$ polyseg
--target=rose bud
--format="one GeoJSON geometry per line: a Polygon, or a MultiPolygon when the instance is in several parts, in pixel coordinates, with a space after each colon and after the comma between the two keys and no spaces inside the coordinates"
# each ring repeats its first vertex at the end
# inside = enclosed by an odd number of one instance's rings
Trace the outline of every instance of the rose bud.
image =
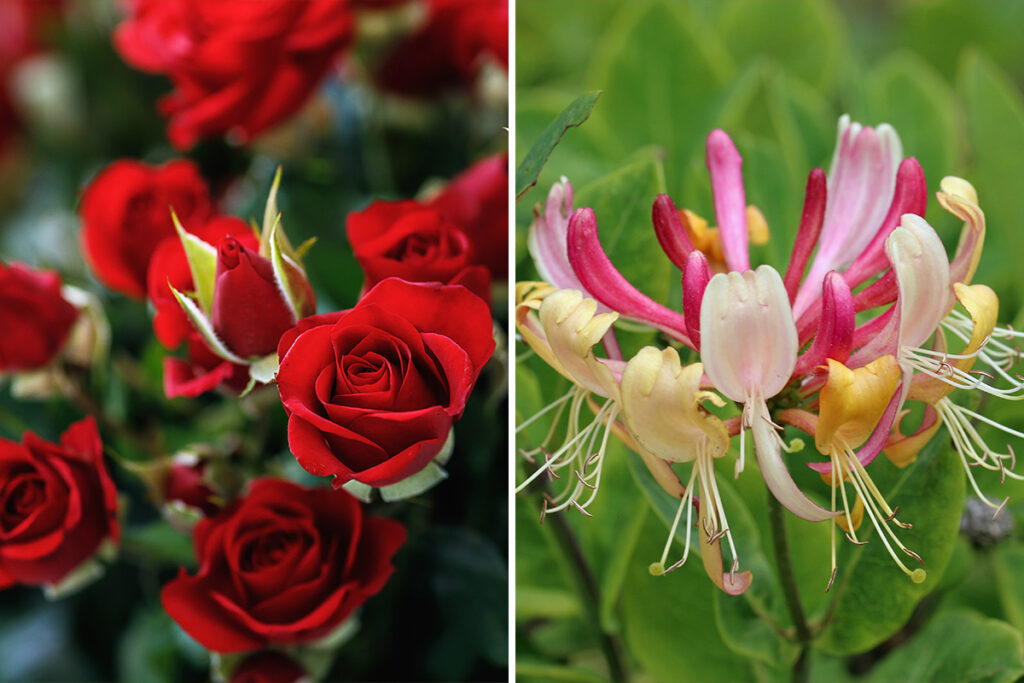
{"type": "Polygon", "coordinates": [[[116,543],[119,537],[117,518],[117,493],[102,460],[102,444],[93,419],[88,418],[70,426],[64,433],[59,444],[47,442],[30,432],[25,432],[21,444],[0,438],[0,589],[13,584],[42,585],[53,591],[93,557],[107,538],[116,543]]]}
{"type": "Polygon", "coordinates": [[[286,654],[275,650],[264,650],[249,655],[234,668],[231,675],[230,683],[299,683],[312,680],[302,666],[286,654]]]}
{"type": "Polygon", "coordinates": [[[334,475],[333,486],[345,485],[365,499],[371,487],[382,487],[381,495],[390,500],[417,494],[446,477],[439,465],[451,452],[451,424],[460,416],[479,373],[495,348],[489,306],[464,287],[409,283],[392,277],[378,284],[350,311],[307,317],[282,337],[278,351],[281,362],[277,380],[282,403],[289,416],[288,445],[300,464],[313,475],[334,475]]]}
{"type": "Polygon", "coordinates": [[[79,314],[78,310],[63,297],[60,276],[53,271],[37,271],[20,264],[0,262],[0,331],[0,373],[34,370],[51,362],[63,347],[79,314]]]}
{"type": "Polygon", "coordinates": [[[197,511],[207,516],[215,514],[221,507],[214,501],[219,497],[207,480],[208,460],[198,457],[195,453],[184,451],[175,455],[165,474],[163,482],[163,500],[174,507],[182,507],[197,511]]]}
{"type": "MultiPolygon", "coordinates": [[[[276,282],[274,270],[270,260],[249,249],[232,237],[225,237],[219,244],[213,297],[212,320],[214,331],[232,352],[244,358],[267,355],[275,351],[281,335],[295,324],[296,320],[290,304],[282,294],[276,282]]],[[[296,269],[287,269],[292,284],[300,293],[301,307],[299,313],[302,318],[315,312],[315,298],[307,280],[296,269]]]]}
{"type": "MultiPolygon", "coordinates": [[[[309,245],[293,248],[282,231],[275,195],[281,178],[279,169],[268,197],[262,230],[255,251],[246,244],[254,237],[229,235],[221,238],[216,246],[196,235],[188,233],[176,222],[180,242],[188,269],[189,293],[178,289],[185,280],[185,271],[175,270],[175,282],[168,278],[167,287],[199,339],[212,356],[227,362],[229,366],[200,360],[195,352],[196,337],[189,336],[191,367],[176,359],[165,367],[165,389],[169,395],[194,395],[213,388],[235,374],[234,368],[243,367],[250,373],[246,392],[257,384],[273,381],[278,365],[276,348],[281,335],[303,317],[315,311],[315,295],[301,267],[301,255],[309,245]],[[208,379],[203,376],[215,371],[218,376],[208,379]]],[[[170,339],[181,339],[173,321],[164,320],[164,332],[170,339]]],[[[162,265],[177,268],[174,257],[161,252],[162,265]]],[[[156,281],[155,289],[160,292],[161,285],[156,281]]]]}
{"type": "Polygon", "coordinates": [[[131,160],[118,160],[101,170],[85,189],[79,211],[82,219],[81,238],[84,256],[95,276],[109,288],[135,298],[144,298],[146,291],[147,271],[151,257],[162,240],[176,233],[168,207],[173,208],[182,224],[188,229],[206,222],[212,211],[208,189],[196,166],[191,161],[175,160],[160,166],[154,166],[131,160]]]}
{"type": "Polygon", "coordinates": [[[366,599],[380,591],[393,571],[391,559],[405,540],[405,528],[395,521],[365,516],[361,504],[343,490],[308,489],[285,480],[267,478],[254,481],[247,496],[240,498],[213,517],[203,519],[196,525],[193,537],[199,570],[191,577],[184,570],[162,589],[161,600],[166,612],[192,637],[212,652],[231,653],[259,649],[275,644],[288,645],[318,641],[333,633],[366,599]]]}
{"type": "Polygon", "coordinates": [[[475,264],[473,248],[469,239],[456,223],[444,217],[436,210],[415,200],[375,201],[366,208],[349,214],[346,224],[347,235],[355,256],[365,274],[364,290],[368,290],[387,277],[395,277],[412,282],[438,282],[446,284],[463,284],[487,301],[490,300],[490,278],[485,268],[475,264]]]}

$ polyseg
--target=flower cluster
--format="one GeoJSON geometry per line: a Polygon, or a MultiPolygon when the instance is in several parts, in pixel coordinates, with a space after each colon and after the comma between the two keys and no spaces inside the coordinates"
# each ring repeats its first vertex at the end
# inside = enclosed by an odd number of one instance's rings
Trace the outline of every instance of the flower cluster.
{"type": "Polygon", "coordinates": [[[545,501],[546,514],[573,506],[584,512],[596,493],[609,434],[614,433],[639,454],[659,484],[680,502],[665,550],[650,571],[660,576],[684,563],[690,551],[690,531],[680,560],[666,567],[671,543],[685,510],[687,531],[696,523],[705,568],[716,585],[730,595],[745,592],[753,577],[741,567],[715,477],[714,462],[729,453],[732,437],[740,437],[734,477],[744,472],[748,430],[765,486],[784,507],[802,519],[832,525],[831,584],[836,574],[836,526],[851,543],[863,544],[865,516],[897,566],[915,582],[925,581],[924,559],[900,540],[900,530],[910,526],[874,483],[867,468],[882,453],[898,467],[907,467],[941,424],[945,424],[976,493],[998,514],[1003,505],[983,496],[970,470],[979,466],[1013,478],[1014,452],[989,448],[972,423],[977,419],[1015,436],[1023,436],[948,398],[957,389],[1013,400],[1024,397],[1024,381],[1011,370],[1018,357],[1012,342],[1020,333],[995,326],[999,302],[990,287],[972,283],[984,240],[985,222],[974,188],[962,178],[944,177],[937,198],[941,207],[965,222],[955,255],[949,259],[937,234],[923,217],[928,202],[924,175],[915,158],[904,158],[900,139],[890,126],[865,127],[843,116],[830,172],[814,169],[808,177],[802,217],[786,270],[750,263],[749,243],[767,240],[767,225],[757,208],[746,204],[740,155],[725,131],[715,130],[707,137],[707,156],[717,228],[660,194],[652,203],[653,228],[664,253],[682,273],[682,311],[673,310],[643,295],[615,269],[599,242],[596,216],[590,208],[573,209],[572,186],[566,179],[554,186],[530,229],[528,248],[545,283],[519,283],[515,318],[524,343],[574,384],[572,390],[545,410],[568,411],[569,432],[561,444],[525,452],[531,458],[543,452],[544,462],[519,488],[547,473],[576,470],[561,494],[545,501]],[[830,487],[830,505],[820,505],[794,482],[784,456],[800,444],[787,445],[780,434],[784,424],[806,432],[825,461],[809,463],[830,487]],[[659,331],[668,344],[643,348],[631,358],[623,358],[613,324],[622,317],[659,331]],[[915,402],[923,404],[921,424],[907,435],[899,428],[915,402]],[[693,463],[685,479],[672,467],[678,463],[693,463]],[[728,543],[730,563],[722,561],[722,541],[728,543]]]}

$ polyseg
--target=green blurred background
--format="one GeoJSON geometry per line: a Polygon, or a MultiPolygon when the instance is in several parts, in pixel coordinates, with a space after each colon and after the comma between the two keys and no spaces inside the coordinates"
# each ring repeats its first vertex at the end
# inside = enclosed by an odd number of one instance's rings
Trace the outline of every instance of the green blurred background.
{"type": "MultiPolygon", "coordinates": [[[[926,216],[952,253],[961,223],[939,208],[933,196],[943,175],[963,176],[975,186],[988,220],[986,246],[975,281],[991,285],[1001,297],[1000,324],[1024,320],[1023,241],[1024,215],[1024,4],[1011,0],[972,2],[666,1],[518,0],[516,16],[516,160],[520,161],[543,130],[569,103],[588,90],[603,90],[588,122],[567,132],[542,172],[539,183],[517,206],[517,279],[535,279],[524,240],[534,207],[562,174],[575,185],[578,206],[594,207],[604,248],[630,281],[649,296],[679,308],[679,274],[660,251],[651,228],[650,205],[659,191],[714,222],[704,157],[704,138],[713,127],[729,131],[743,156],[747,201],[762,209],[772,233],[768,244],[753,249],[751,261],[785,267],[800,215],[807,173],[817,165],[828,169],[841,113],[866,125],[893,124],[903,141],[904,153],[921,161],[932,197],[926,216]]],[[[538,526],[539,500],[523,494],[517,501],[517,672],[522,680],[598,681],[609,677],[599,646],[599,631],[622,641],[634,680],[674,681],[787,680],[796,650],[757,614],[768,615],[783,630],[791,624],[778,594],[762,484],[754,467],[732,483],[730,461],[716,467],[743,562],[763,578],[745,599],[728,599],[713,588],[695,559],[667,578],[650,578],[646,565],[659,557],[673,506],[659,497],[634,456],[619,447],[611,451],[592,520],[572,511],[567,515],[599,588],[598,629],[579,596],[573,572],[548,523],[538,526]]],[[[811,681],[871,680],[1014,681],[1023,674],[1020,631],[1024,626],[1024,547],[1019,530],[985,548],[976,528],[957,536],[966,487],[959,461],[942,429],[914,466],[900,471],[880,457],[869,471],[915,527],[903,539],[927,559],[930,579],[918,589],[891,564],[872,530],[868,549],[842,548],[840,580],[828,596],[828,527],[787,521],[805,608],[813,622],[835,610],[811,657],[811,681]]],[[[517,422],[566,391],[567,385],[517,344],[517,422]]],[[[1010,495],[1008,509],[1020,529],[1024,519],[1024,485],[978,475],[983,491],[998,500],[1010,495]]],[[[823,500],[828,488],[801,463],[818,458],[811,448],[788,457],[797,482],[823,500]]],[[[1018,429],[1024,428],[1021,404],[989,402],[982,412],[1018,429]]],[[[544,420],[519,435],[520,447],[535,447],[545,436],[544,420]]],[[[1007,437],[982,429],[994,447],[1001,448],[1007,437]]],[[[634,350],[651,337],[627,337],[626,347],[634,350]]]]}

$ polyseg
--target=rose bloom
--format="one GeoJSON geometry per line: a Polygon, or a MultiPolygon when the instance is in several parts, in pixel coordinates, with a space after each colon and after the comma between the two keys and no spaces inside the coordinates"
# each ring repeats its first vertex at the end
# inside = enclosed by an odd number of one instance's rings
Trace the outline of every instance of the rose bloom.
{"type": "Polygon", "coordinates": [[[472,85],[476,80],[484,60],[490,60],[508,70],[508,0],[427,0],[428,13],[424,24],[411,35],[401,40],[385,57],[375,75],[383,89],[400,94],[417,97],[435,96],[456,88],[472,85]]]}
{"type": "Polygon", "coordinates": [[[415,200],[375,201],[363,210],[350,213],[346,223],[347,235],[355,256],[365,274],[364,288],[368,289],[388,277],[395,277],[412,282],[435,282],[463,285],[489,302],[489,274],[485,268],[474,264],[474,251],[469,239],[455,223],[441,215],[436,209],[415,200]]]}
{"type": "Polygon", "coordinates": [[[452,220],[467,236],[472,244],[478,262],[486,266],[494,279],[504,280],[508,273],[508,219],[509,211],[508,156],[506,152],[481,159],[453,179],[431,200],[430,205],[446,218],[452,220]]]}
{"type": "Polygon", "coordinates": [[[63,346],[78,315],[77,309],[62,297],[60,276],[55,272],[34,270],[16,263],[6,264],[0,262],[0,331],[0,373],[35,369],[52,361],[63,346]]]}
{"type": "Polygon", "coordinates": [[[160,110],[170,117],[168,137],[180,150],[190,147],[198,138],[221,135],[231,131],[249,140],[298,111],[330,69],[337,56],[351,43],[353,32],[352,12],[346,0],[259,0],[221,0],[215,3],[192,0],[135,0],[128,3],[129,15],[115,30],[114,45],[123,58],[138,69],[168,76],[176,89],[159,102],[160,110]]]}
{"type": "Polygon", "coordinates": [[[176,234],[169,209],[173,208],[186,230],[202,224],[210,217],[212,210],[208,188],[194,163],[184,160],[175,160],[157,167],[131,160],[118,160],[104,168],[85,189],[80,208],[82,223],[81,241],[85,257],[96,277],[109,288],[132,297],[142,298],[146,295],[147,272],[150,261],[159,244],[166,238],[176,234]]]}
{"type": "Polygon", "coordinates": [[[479,372],[495,348],[488,305],[464,287],[410,283],[392,278],[377,284],[352,310],[308,317],[282,337],[278,351],[281,362],[277,378],[281,400],[289,416],[288,438],[291,451],[307,471],[320,476],[333,475],[335,487],[354,479],[370,486],[391,485],[423,469],[442,449],[454,420],[461,415],[479,372]]]}
{"type": "Polygon", "coordinates": [[[83,562],[93,556],[105,538],[118,542],[117,493],[102,460],[102,444],[93,419],[88,418],[70,426],[62,436],[59,444],[47,442],[30,432],[25,433],[21,443],[0,439],[0,589],[16,583],[32,585],[56,585],[83,562]]]}
{"type": "Polygon", "coordinates": [[[315,641],[328,635],[369,597],[380,591],[393,570],[390,559],[405,541],[405,529],[396,521],[364,516],[360,503],[344,491],[328,489],[306,489],[288,481],[270,478],[253,481],[248,495],[234,502],[217,515],[200,521],[194,529],[194,545],[199,568],[195,577],[184,572],[164,587],[161,597],[165,610],[194,639],[211,651],[227,653],[258,649],[271,644],[291,644],[315,641]]]}

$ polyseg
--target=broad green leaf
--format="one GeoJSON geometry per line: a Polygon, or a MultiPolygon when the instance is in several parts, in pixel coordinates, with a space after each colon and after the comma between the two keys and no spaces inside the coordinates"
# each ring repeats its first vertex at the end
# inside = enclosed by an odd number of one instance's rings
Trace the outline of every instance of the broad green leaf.
{"type": "Polygon", "coordinates": [[[664,523],[653,516],[649,516],[632,559],[623,592],[622,602],[626,643],[635,659],[645,671],[646,679],[663,683],[729,683],[752,680],[750,665],[723,642],[715,625],[714,592],[718,590],[705,575],[698,556],[671,575],[652,577],[648,571],[649,563],[660,555],[667,531],[664,523]]]}
{"type": "Polygon", "coordinates": [[[576,683],[607,683],[608,679],[588,669],[576,666],[564,666],[526,660],[528,661],[516,661],[516,680],[528,681],[576,683]]]}
{"type": "Polygon", "coordinates": [[[906,644],[896,649],[871,672],[867,679],[868,683],[902,683],[906,681],[933,681],[945,683],[1011,683],[1024,675],[1024,643],[1019,632],[1004,622],[986,618],[970,610],[954,610],[940,613],[906,644]]]}
{"type": "MultiPolygon", "coordinates": [[[[1020,180],[1024,174],[1024,99],[1020,92],[998,67],[976,51],[969,51],[962,60],[958,76],[958,90],[965,102],[968,138],[972,151],[973,168],[966,176],[978,190],[979,202],[987,217],[986,247],[982,256],[976,280],[988,283],[1001,295],[1018,290],[1019,265],[1024,258],[1024,242],[1017,238],[1019,227],[1024,224],[1024,205],[1020,201],[1020,180]]],[[[1019,294],[1000,302],[1012,311],[1020,306],[1021,299],[1019,294]]]]}
{"type": "Polygon", "coordinates": [[[656,195],[665,192],[665,182],[662,164],[655,150],[647,149],[638,153],[636,161],[577,190],[575,202],[577,207],[589,206],[593,209],[598,223],[600,241],[606,253],[627,280],[657,302],[665,302],[671,283],[680,277],[661,249],[655,236],[651,216],[651,209],[656,195]]]}
{"type": "MultiPolygon", "coordinates": [[[[773,666],[789,666],[798,654],[796,648],[785,640],[761,615],[767,615],[775,624],[782,621],[776,612],[781,612],[780,591],[774,571],[761,548],[760,534],[744,502],[724,473],[732,471],[733,465],[729,457],[716,463],[717,480],[726,514],[740,560],[740,569],[753,571],[753,580],[750,589],[742,596],[729,596],[716,589],[702,570],[688,580],[703,582],[712,589],[715,618],[724,644],[745,657],[758,660],[773,666]]],[[[656,482],[638,455],[629,452],[630,468],[636,481],[666,528],[670,527],[680,502],[666,493],[656,482]]],[[[697,535],[699,531],[695,526],[691,531],[691,557],[686,564],[701,567],[697,535]]],[[[676,531],[676,540],[669,554],[670,560],[680,553],[687,538],[683,523],[676,531]]],[[[745,471],[742,477],[757,476],[756,472],[745,471]]],[[[647,558],[647,564],[660,558],[660,554],[647,558]]],[[[674,581],[674,573],[663,578],[674,581]]],[[[723,542],[723,553],[728,553],[723,542]]]]}
{"type": "Polygon", "coordinates": [[[720,20],[721,35],[737,62],[742,63],[755,58],[769,57],[783,65],[788,71],[821,91],[828,91],[834,83],[846,51],[846,39],[843,33],[843,21],[834,5],[814,0],[743,0],[726,4],[720,20]]]}
{"type": "Polygon", "coordinates": [[[643,146],[656,145],[667,149],[668,177],[673,187],[683,179],[683,168],[701,147],[713,125],[724,94],[723,88],[734,74],[735,68],[728,52],[689,3],[638,2],[624,4],[599,41],[603,48],[598,52],[587,80],[606,91],[601,107],[594,115],[592,124],[609,144],[608,154],[620,158],[643,146]]]}
{"type": "MultiPolygon", "coordinates": [[[[913,529],[897,529],[898,536],[906,546],[922,555],[928,575],[924,583],[916,584],[897,567],[865,517],[859,535],[869,543],[844,553],[840,559],[840,572],[832,589],[835,596],[835,610],[818,643],[826,652],[844,654],[863,652],[885,640],[906,622],[917,603],[937,585],[951,556],[958,529],[965,492],[964,476],[959,458],[948,447],[948,442],[941,435],[923,449],[916,462],[900,471],[882,457],[877,458],[867,470],[891,506],[899,506],[899,518],[914,525],[913,529]]],[[[910,570],[918,566],[916,560],[902,555],[910,570]]]]}
{"type": "Polygon", "coordinates": [[[1014,540],[998,545],[992,553],[993,566],[1000,598],[1007,620],[1019,630],[1024,630],[1024,574],[1020,571],[1024,564],[1024,546],[1018,541],[1014,540]]]}
{"type": "Polygon", "coordinates": [[[558,144],[565,132],[570,128],[579,126],[588,119],[601,92],[595,91],[582,95],[570,104],[545,130],[529,151],[516,170],[516,198],[519,199],[534,186],[541,171],[552,151],[558,144]]]}
{"type": "MultiPolygon", "coordinates": [[[[936,186],[942,177],[953,173],[960,166],[956,163],[963,141],[956,122],[956,103],[952,89],[932,67],[911,53],[902,52],[892,55],[868,73],[865,81],[864,118],[861,122],[868,126],[886,122],[895,128],[903,144],[904,156],[912,156],[918,159],[931,186],[936,186]]],[[[941,212],[932,192],[930,193],[930,215],[941,212]]]]}

